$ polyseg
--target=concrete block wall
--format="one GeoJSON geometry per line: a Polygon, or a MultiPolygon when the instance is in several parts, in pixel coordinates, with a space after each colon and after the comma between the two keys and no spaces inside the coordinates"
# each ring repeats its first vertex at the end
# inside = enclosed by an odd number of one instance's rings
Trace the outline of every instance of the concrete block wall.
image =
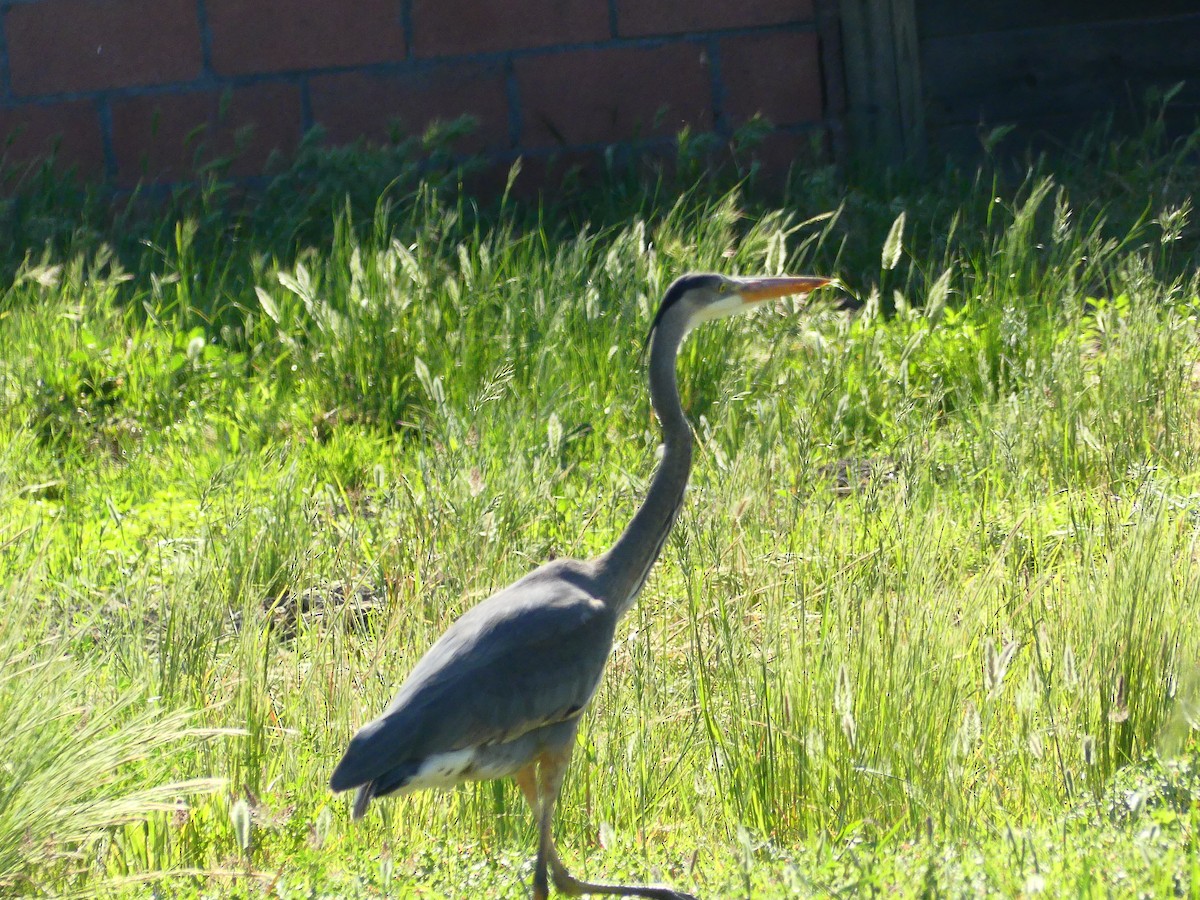
{"type": "Polygon", "coordinates": [[[831,121],[821,58],[830,51],[811,0],[23,0],[0,3],[0,135],[7,136],[6,162],[34,160],[56,146],[59,158],[89,180],[105,180],[120,186],[185,179],[213,155],[237,154],[230,174],[242,178],[259,174],[272,151],[289,152],[310,127],[320,124],[331,143],[387,140],[394,127],[419,133],[434,120],[472,114],[480,125],[456,150],[483,154],[502,164],[520,155],[589,154],[607,146],[665,145],[684,125],[726,136],[758,112],[780,128],[768,147],[768,161],[782,167],[831,121]]]}

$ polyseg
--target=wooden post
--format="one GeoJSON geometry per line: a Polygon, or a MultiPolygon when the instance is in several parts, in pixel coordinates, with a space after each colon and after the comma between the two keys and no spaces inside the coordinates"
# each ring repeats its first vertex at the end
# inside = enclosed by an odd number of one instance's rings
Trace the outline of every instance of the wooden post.
{"type": "Polygon", "coordinates": [[[851,155],[857,158],[880,159],[889,162],[922,162],[927,151],[915,6],[916,0],[839,0],[843,64],[845,73],[846,115],[851,155]]]}

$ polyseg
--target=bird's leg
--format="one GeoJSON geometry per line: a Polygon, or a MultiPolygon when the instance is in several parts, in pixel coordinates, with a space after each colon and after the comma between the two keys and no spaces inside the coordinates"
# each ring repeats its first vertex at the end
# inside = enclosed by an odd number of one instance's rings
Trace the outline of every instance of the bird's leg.
{"type": "MultiPolygon", "coordinates": [[[[539,835],[538,865],[535,877],[535,900],[540,900],[544,895],[538,894],[538,876],[545,880],[545,867],[548,862],[557,892],[573,897],[588,894],[602,894],[622,896],[637,896],[659,900],[696,900],[694,896],[670,888],[644,885],[625,885],[585,882],[575,878],[567,870],[554,847],[552,833],[552,817],[573,747],[573,742],[563,751],[544,754],[540,757],[536,788],[521,787],[528,801],[532,793],[536,799],[540,793],[540,808],[535,808],[538,821],[539,835]]],[[[519,774],[518,785],[523,784],[519,774]]]]}
{"type": "Polygon", "coordinates": [[[517,772],[514,779],[531,809],[539,829],[539,843],[535,867],[533,900],[547,900],[549,892],[548,884],[546,843],[541,837],[543,830],[541,825],[543,801],[539,798],[537,772],[537,762],[535,761],[517,772]]]}
{"type": "Polygon", "coordinates": [[[662,886],[642,885],[629,885],[580,881],[570,874],[557,855],[556,851],[551,847],[550,865],[554,883],[557,890],[565,895],[573,897],[588,894],[643,897],[652,900],[698,900],[694,895],[662,886]]]}

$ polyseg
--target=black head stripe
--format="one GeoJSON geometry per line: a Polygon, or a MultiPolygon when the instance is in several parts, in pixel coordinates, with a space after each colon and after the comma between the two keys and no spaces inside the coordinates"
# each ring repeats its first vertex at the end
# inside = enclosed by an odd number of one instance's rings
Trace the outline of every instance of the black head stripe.
{"type": "Polygon", "coordinates": [[[680,301],[685,294],[696,288],[708,286],[716,286],[722,280],[721,276],[710,274],[688,274],[678,278],[670,285],[663,298],[653,320],[643,346],[643,350],[649,343],[655,330],[661,321],[666,311],[680,301]]]}

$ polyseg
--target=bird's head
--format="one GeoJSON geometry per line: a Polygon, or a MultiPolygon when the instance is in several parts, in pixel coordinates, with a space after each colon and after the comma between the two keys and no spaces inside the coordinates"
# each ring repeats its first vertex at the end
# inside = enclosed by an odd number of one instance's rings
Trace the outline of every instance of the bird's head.
{"type": "Polygon", "coordinates": [[[817,276],[788,276],[747,278],[713,274],[692,274],[682,276],[672,283],[665,294],[651,327],[651,335],[668,316],[678,317],[685,331],[701,323],[751,310],[773,299],[790,296],[802,299],[817,289],[835,283],[834,279],[817,276]]]}

